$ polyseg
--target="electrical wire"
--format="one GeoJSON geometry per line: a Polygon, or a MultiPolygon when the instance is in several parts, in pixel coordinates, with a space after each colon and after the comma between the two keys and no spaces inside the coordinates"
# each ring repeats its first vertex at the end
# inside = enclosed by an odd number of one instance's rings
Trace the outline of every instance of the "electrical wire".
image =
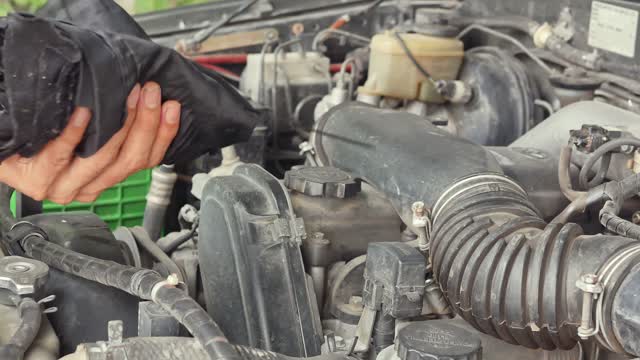
{"type": "Polygon", "coordinates": [[[330,35],[338,35],[343,36],[362,43],[366,45],[370,43],[371,39],[363,36],[346,31],[339,29],[326,29],[319,32],[314,38],[312,42],[312,51],[318,51],[319,45],[326,40],[332,36],[330,35]]]}
{"type": "Polygon", "coordinates": [[[202,42],[203,42],[221,28],[231,22],[235,18],[243,13],[259,1],[260,0],[249,0],[223,19],[212,25],[204,29],[197,32],[192,38],[185,41],[184,43],[184,47],[187,52],[190,51],[197,50],[202,42]]]}
{"type": "Polygon", "coordinates": [[[553,73],[553,70],[529,49],[523,44],[519,41],[513,37],[498,31],[492,29],[482,25],[476,24],[472,24],[464,29],[457,35],[456,39],[461,39],[465,36],[470,32],[474,30],[478,30],[511,43],[517,47],[533,60],[537,64],[549,74],[553,73]]]}
{"type": "Polygon", "coordinates": [[[421,66],[421,65],[414,56],[408,47],[404,40],[398,32],[395,32],[394,35],[400,45],[407,56],[413,64],[422,74],[425,77],[433,83],[434,81],[428,71],[421,66]]]}

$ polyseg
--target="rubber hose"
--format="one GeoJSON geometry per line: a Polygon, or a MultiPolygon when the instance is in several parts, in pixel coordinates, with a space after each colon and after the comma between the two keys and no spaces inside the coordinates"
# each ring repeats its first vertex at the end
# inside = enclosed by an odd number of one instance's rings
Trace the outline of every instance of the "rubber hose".
{"type": "Polygon", "coordinates": [[[382,313],[384,312],[379,310],[376,314],[373,331],[373,342],[375,353],[378,354],[385,348],[391,345],[393,345],[395,337],[395,318],[390,315],[382,313]]]}
{"type": "Polygon", "coordinates": [[[15,333],[11,338],[8,344],[0,347],[0,359],[7,360],[22,360],[24,355],[35,339],[40,329],[42,318],[42,310],[39,304],[30,298],[23,298],[19,304],[18,308],[20,315],[20,323],[15,333]]]}
{"type": "MultiPolygon", "coordinates": [[[[132,359],[141,360],[171,360],[178,359],[201,360],[207,359],[207,355],[199,344],[191,338],[181,337],[150,337],[146,338],[130,338],[119,344],[107,344],[106,349],[102,350],[108,359],[119,360],[132,359]]],[[[232,346],[239,355],[241,360],[299,360],[303,358],[295,358],[272,352],[238,345],[232,346]]],[[[330,353],[314,357],[304,358],[309,360],[348,360],[348,356],[335,353],[330,353]]],[[[83,353],[78,351],[59,360],[74,360],[87,359],[87,357],[80,357],[83,353]]]]}
{"type": "Polygon", "coordinates": [[[145,250],[159,262],[171,273],[179,276],[181,282],[185,282],[185,278],[180,268],[176,264],[149,236],[144,228],[138,226],[130,229],[132,234],[133,234],[137,244],[145,250]]]}
{"type": "Polygon", "coordinates": [[[632,138],[620,138],[607,142],[596,149],[586,161],[580,172],[579,179],[580,185],[584,190],[594,186],[599,185],[598,180],[602,181],[608,169],[608,162],[603,156],[623,146],[629,146],[640,147],[640,139],[632,138]],[[595,178],[591,180],[588,180],[588,174],[591,170],[596,162],[603,157],[603,159],[600,168],[595,178]],[[606,168],[602,169],[606,166],[606,168]]]}
{"type": "Polygon", "coordinates": [[[450,19],[449,23],[454,26],[465,27],[474,24],[490,27],[505,28],[509,28],[518,30],[527,34],[530,34],[539,27],[538,23],[528,18],[519,16],[506,16],[487,18],[480,18],[474,17],[460,16],[450,19]]]}
{"type": "Polygon", "coordinates": [[[178,288],[165,286],[155,287],[160,283],[166,280],[156,272],[151,270],[132,267],[123,265],[110,261],[98,259],[78,253],[49,242],[38,236],[26,236],[21,242],[22,247],[27,255],[61,271],[98,283],[116,288],[146,300],[153,300],[180,322],[203,346],[211,360],[230,359],[238,359],[238,355],[228,341],[219,327],[194,299],[178,288]],[[156,294],[152,293],[156,287],[156,294]]]}
{"type": "MultiPolygon", "coordinates": [[[[555,349],[571,349],[577,342],[576,330],[580,324],[582,292],[573,284],[584,274],[596,274],[622,248],[635,245],[633,239],[610,236],[582,236],[582,228],[575,224],[546,224],[538,215],[523,189],[506,177],[491,175],[477,175],[458,182],[445,192],[434,209],[434,229],[431,241],[431,258],[434,276],[455,312],[479,330],[508,342],[532,348],[555,349]]],[[[616,325],[610,321],[604,321],[600,331],[611,336],[616,325]]],[[[638,264],[640,257],[629,257],[624,266],[638,264]]],[[[628,273],[619,273],[611,283],[619,283],[628,273]]],[[[615,290],[609,290],[611,298],[615,298],[615,290]]],[[[620,344],[614,351],[622,352],[620,344]]]]}
{"type": "Polygon", "coordinates": [[[572,146],[564,146],[561,151],[558,166],[558,180],[560,188],[562,192],[569,200],[573,201],[586,193],[584,192],[573,190],[571,182],[570,173],[570,162],[572,151],[572,146]]]}
{"type": "Polygon", "coordinates": [[[0,234],[4,235],[8,232],[13,225],[17,222],[11,211],[10,206],[10,202],[14,189],[4,183],[0,183],[0,234]]]}
{"type": "MultiPolygon", "coordinates": [[[[522,186],[495,170],[492,159],[481,146],[464,142],[426,124],[417,117],[354,105],[335,107],[317,122],[313,142],[318,156],[322,163],[340,168],[367,182],[385,195],[408,226],[413,223],[410,209],[412,202],[423,201],[432,211],[432,229],[429,255],[434,277],[453,310],[480,331],[513,344],[549,350],[573,348],[578,340],[577,331],[582,319],[582,292],[575,284],[586,274],[599,274],[604,270],[613,269],[603,285],[605,289],[593,318],[600,318],[598,342],[619,353],[640,354],[640,326],[635,318],[637,301],[632,301],[640,285],[640,271],[631,279],[629,269],[640,266],[640,244],[635,239],[609,235],[583,235],[581,227],[575,224],[545,223],[522,186]],[[398,145],[397,138],[403,138],[403,143],[398,145]]],[[[627,194],[640,192],[639,177],[621,182],[614,187],[603,185],[590,191],[586,202],[614,193],[627,194]]]]}
{"type": "Polygon", "coordinates": [[[175,235],[171,234],[159,239],[157,243],[160,249],[166,253],[171,253],[179,247],[194,237],[198,226],[198,220],[196,219],[190,230],[184,230],[176,234],[175,235]]]}

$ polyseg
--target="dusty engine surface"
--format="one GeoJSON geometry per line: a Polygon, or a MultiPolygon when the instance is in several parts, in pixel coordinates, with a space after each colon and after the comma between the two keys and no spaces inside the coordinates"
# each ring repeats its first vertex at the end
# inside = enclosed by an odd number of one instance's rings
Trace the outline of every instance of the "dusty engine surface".
{"type": "Polygon", "coordinates": [[[340,0],[303,1],[245,0],[217,2],[136,17],[155,42],[180,50],[184,56],[226,77],[239,91],[272,116],[254,130],[251,140],[185,163],[167,164],[154,169],[142,226],[112,230],[93,213],[34,214],[24,210],[16,220],[7,208],[12,189],[1,188],[0,227],[4,256],[0,258],[0,359],[130,360],[196,359],[229,360],[312,358],[316,360],[539,359],[598,360],[640,358],[640,201],[640,56],[637,45],[639,4],[621,0],[572,1],[340,0]]]}

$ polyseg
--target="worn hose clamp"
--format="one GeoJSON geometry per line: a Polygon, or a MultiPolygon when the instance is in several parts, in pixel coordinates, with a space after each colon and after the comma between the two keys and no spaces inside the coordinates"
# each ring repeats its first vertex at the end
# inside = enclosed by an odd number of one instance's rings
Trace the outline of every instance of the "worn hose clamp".
{"type": "Polygon", "coordinates": [[[442,210],[447,208],[450,203],[461,195],[469,191],[474,188],[492,184],[502,184],[510,186],[512,190],[520,193],[521,195],[526,196],[526,191],[516,182],[504,175],[495,173],[480,173],[460,180],[454,183],[442,193],[433,207],[432,218],[432,223],[436,223],[439,215],[442,210]]]}

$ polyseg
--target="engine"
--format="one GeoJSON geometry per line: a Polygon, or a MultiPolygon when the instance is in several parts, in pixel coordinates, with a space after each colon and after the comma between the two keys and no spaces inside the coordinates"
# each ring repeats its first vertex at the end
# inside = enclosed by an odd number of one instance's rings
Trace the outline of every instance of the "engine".
{"type": "Polygon", "coordinates": [[[574,1],[569,8],[546,0],[554,15],[532,2],[518,10],[509,1],[322,1],[307,8],[270,1],[251,1],[241,7],[245,13],[217,19],[218,11],[232,11],[239,4],[207,4],[164,14],[142,15],[136,19],[156,43],[180,49],[184,56],[224,76],[270,117],[253,130],[251,139],[186,163],[166,164],[154,169],[141,225],[111,229],[97,214],[82,212],[23,214],[15,219],[9,210],[10,189],[2,188],[0,214],[3,253],[0,262],[0,359],[107,359],[314,360],[531,359],[622,359],[640,357],[640,203],[637,196],[640,192],[640,75],[635,47],[639,6],[629,1],[574,1]],[[204,34],[200,19],[206,14],[218,27],[204,34]],[[180,28],[169,26],[179,16],[180,28]]]}

